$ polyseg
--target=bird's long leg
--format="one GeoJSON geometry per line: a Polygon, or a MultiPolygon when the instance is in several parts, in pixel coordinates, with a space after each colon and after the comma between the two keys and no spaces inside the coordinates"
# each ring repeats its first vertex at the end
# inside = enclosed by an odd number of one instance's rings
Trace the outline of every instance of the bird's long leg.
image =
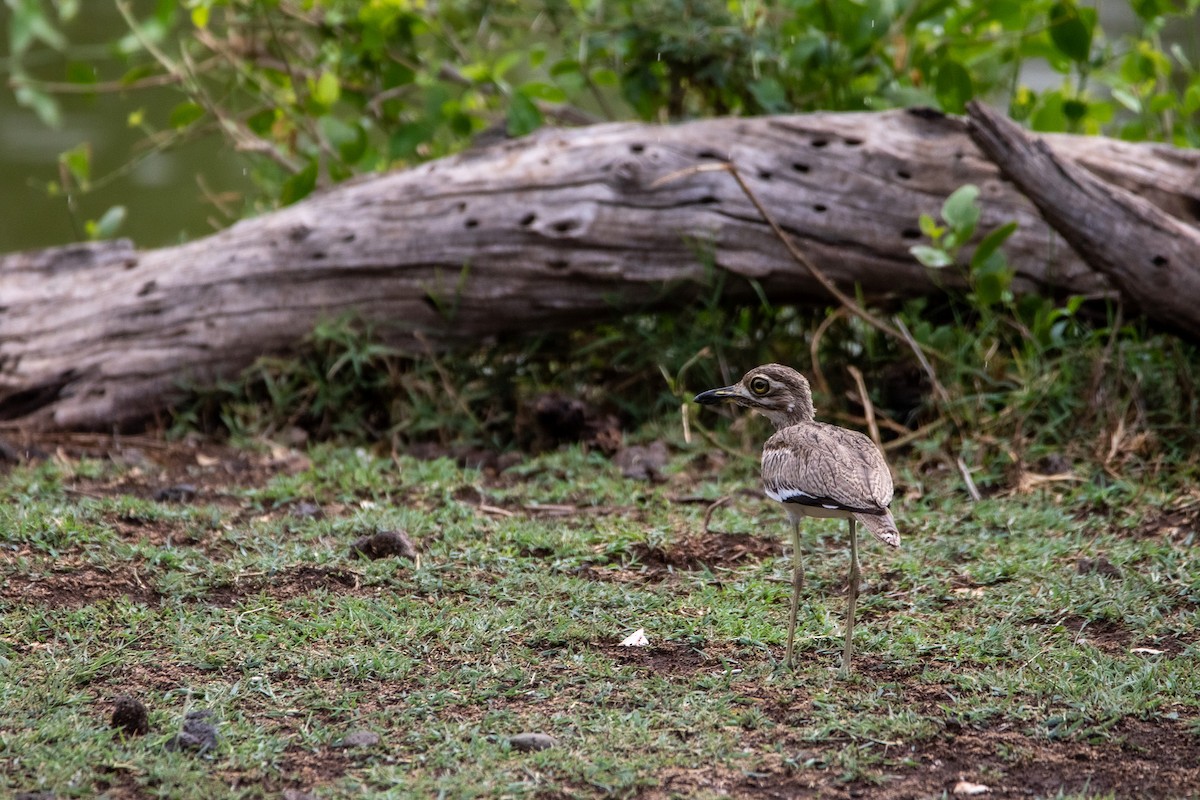
{"type": "Polygon", "coordinates": [[[859,591],[860,571],[857,542],[856,520],[852,516],[848,518],[850,530],[851,548],[851,560],[848,584],[848,608],[846,624],[846,635],[843,656],[842,668],[844,673],[849,674],[852,652],[852,641],[855,618],[856,603],[859,591]]]}
{"type": "Polygon", "coordinates": [[[793,667],[794,637],[798,613],[799,595],[804,586],[804,578],[799,528],[799,519],[792,518],[793,569],[793,586],[785,663],[789,667],[793,667]]]}

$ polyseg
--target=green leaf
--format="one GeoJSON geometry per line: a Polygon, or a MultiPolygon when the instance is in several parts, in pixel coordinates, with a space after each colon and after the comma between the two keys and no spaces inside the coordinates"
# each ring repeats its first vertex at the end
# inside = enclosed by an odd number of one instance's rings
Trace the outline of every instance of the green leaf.
{"type": "Polygon", "coordinates": [[[542,115],[532,100],[519,90],[511,95],[507,118],[507,131],[509,136],[516,137],[523,136],[531,132],[541,125],[543,121],[542,115]]]}
{"type": "Polygon", "coordinates": [[[559,87],[549,83],[541,82],[528,82],[520,85],[519,92],[527,97],[553,103],[561,103],[567,100],[565,92],[559,87]]]}
{"type": "Polygon", "coordinates": [[[311,193],[315,187],[318,172],[317,161],[311,160],[303,169],[289,177],[282,185],[279,198],[281,205],[289,205],[296,202],[311,193]]]}
{"type": "Polygon", "coordinates": [[[56,128],[60,127],[62,122],[60,105],[54,97],[47,93],[23,84],[17,84],[14,94],[19,105],[32,109],[43,123],[49,127],[56,128]]]}
{"type": "Polygon", "coordinates": [[[326,108],[333,106],[339,100],[341,88],[337,76],[328,70],[322,72],[318,79],[311,83],[310,90],[313,101],[326,108]]]}
{"type": "Polygon", "coordinates": [[[1183,97],[1183,111],[1187,114],[1192,114],[1200,109],[1200,82],[1194,82],[1186,90],[1183,97]]]}
{"type": "Polygon", "coordinates": [[[1063,101],[1062,108],[1063,114],[1070,123],[1076,123],[1083,119],[1087,114],[1089,107],[1088,102],[1078,99],[1068,99],[1063,101]]]}
{"type": "Polygon", "coordinates": [[[1142,104],[1140,99],[1129,91],[1121,87],[1114,87],[1111,91],[1112,97],[1127,109],[1135,113],[1140,113],[1142,109],[1142,104]]]}
{"type": "Polygon", "coordinates": [[[789,109],[789,104],[785,88],[778,80],[770,76],[766,76],[750,83],[748,87],[754,98],[764,111],[771,113],[780,113],[789,109]]]}
{"type": "Polygon", "coordinates": [[[951,266],[954,262],[948,253],[942,249],[924,245],[915,245],[910,248],[910,253],[923,265],[930,268],[939,269],[951,266]]]}
{"type": "Polygon", "coordinates": [[[85,230],[89,239],[96,240],[113,238],[127,217],[127,209],[121,205],[111,206],[97,221],[89,221],[85,223],[85,230]]]}
{"type": "Polygon", "coordinates": [[[74,84],[85,85],[97,83],[96,69],[94,65],[83,62],[74,61],[67,63],[66,72],[66,80],[74,84]]]}
{"type": "Polygon", "coordinates": [[[190,101],[186,101],[175,106],[171,111],[169,115],[168,121],[172,128],[181,129],[187,127],[204,116],[204,109],[197,103],[190,101]]]}
{"type": "Polygon", "coordinates": [[[943,110],[952,113],[963,113],[967,102],[974,97],[974,87],[971,77],[966,68],[956,61],[946,61],[938,69],[935,85],[935,92],[943,110]]]}
{"type": "Polygon", "coordinates": [[[191,19],[196,28],[207,29],[210,16],[210,8],[206,5],[201,5],[192,9],[191,14],[191,19]]]}
{"type": "Polygon", "coordinates": [[[1018,224],[1014,221],[995,229],[984,237],[973,253],[970,264],[973,269],[977,269],[995,254],[997,253],[999,248],[1018,228],[1018,224]]]}
{"type": "Polygon", "coordinates": [[[425,122],[416,122],[399,125],[393,132],[389,139],[389,154],[392,159],[408,159],[418,154],[418,147],[428,141],[432,135],[432,130],[429,124],[425,122]]]}
{"type": "Polygon", "coordinates": [[[84,142],[60,154],[59,161],[65,167],[81,188],[86,187],[90,179],[91,153],[90,143],[84,142]]]}
{"type": "Polygon", "coordinates": [[[619,84],[620,80],[616,72],[608,68],[599,68],[591,71],[590,75],[592,82],[598,86],[615,86],[619,84]]]}
{"type": "Polygon", "coordinates": [[[335,117],[327,115],[320,118],[319,123],[322,131],[326,138],[338,153],[341,160],[348,164],[352,164],[361,159],[367,149],[367,135],[361,126],[357,124],[349,124],[335,117]]]}
{"type": "Polygon", "coordinates": [[[979,192],[978,187],[972,184],[966,184],[955,191],[945,201],[942,208],[942,216],[957,235],[959,241],[965,241],[970,235],[978,221],[980,212],[979,208],[976,202],[979,192]]]}
{"type": "Polygon", "coordinates": [[[937,225],[935,220],[931,215],[922,213],[919,217],[919,227],[922,234],[928,238],[936,241],[945,233],[945,229],[941,226],[937,225]]]}
{"type": "Polygon", "coordinates": [[[988,272],[979,275],[974,283],[976,301],[983,306],[992,306],[1000,302],[1003,298],[1009,282],[1002,273],[988,272]]]}
{"type": "Polygon", "coordinates": [[[1049,31],[1051,40],[1058,51],[1072,60],[1078,62],[1084,62],[1089,58],[1095,18],[1091,15],[1087,15],[1072,1],[1055,3],[1049,10],[1049,31]]]}

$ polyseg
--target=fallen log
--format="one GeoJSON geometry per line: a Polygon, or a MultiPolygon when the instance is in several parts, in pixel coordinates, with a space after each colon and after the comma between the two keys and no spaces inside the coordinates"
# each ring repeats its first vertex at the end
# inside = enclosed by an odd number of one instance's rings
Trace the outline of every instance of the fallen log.
{"type": "MultiPolygon", "coordinates": [[[[1115,181],[1108,181],[1055,151],[1047,141],[1027,135],[1014,123],[981,103],[969,104],[970,137],[1012,183],[1037,206],[1043,216],[1090,266],[1110,279],[1134,308],[1151,314],[1158,325],[1193,339],[1200,339],[1200,313],[1196,312],[1200,295],[1200,228],[1179,218],[1188,214],[1194,224],[1200,204],[1193,201],[1188,207],[1174,207],[1174,215],[1115,181]]],[[[1194,194],[1200,194],[1194,151],[1186,155],[1175,177],[1192,181],[1194,194]]]]}
{"type": "MultiPolygon", "coordinates": [[[[287,352],[322,319],[354,310],[398,346],[580,325],[623,314],[679,307],[720,284],[729,303],[751,299],[756,283],[773,303],[827,304],[830,298],[811,273],[794,261],[728,171],[696,169],[704,165],[730,163],[815,266],[838,285],[880,299],[937,293],[960,279],[951,269],[932,277],[907,251],[920,240],[917,216],[937,213],[946,195],[967,182],[981,187],[981,232],[1014,220],[1020,225],[1004,249],[1017,274],[1013,290],[1111,297],[1117,284],[1081,259],[969,139],[965,121],[931,112],[897,111],[874,114],[822,114],[699,121],[673,126],[613,124],[566,130],[554,129],[410,169],[344,183],[284,209],[245,220],[209,237],[175,247],[140,251],[127,242],[78,245],[0,258],[0,419],[46,428],[103,429],[132,426],[169,405],[184,381],[203,383],[235,374],[262,354],[287,352]]],[[[1053,153],[1193,224],[1200,206],[1200,153],[1079,137],[1044,137],[1053,153]]]]}

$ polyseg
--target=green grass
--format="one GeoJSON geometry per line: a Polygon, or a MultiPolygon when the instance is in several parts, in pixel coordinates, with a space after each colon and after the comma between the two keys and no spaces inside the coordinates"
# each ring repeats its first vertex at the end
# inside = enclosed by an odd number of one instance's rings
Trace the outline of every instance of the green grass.
{"type": "MultiPolygon", "coordinates": [[[[1090,746],[1160,756],[1138,743],[1157,728],[1196,754],[1200,698],[1200,586],[1195,521],[1157,525],[1187,487],[1058,485],[1051,492],[967,502],[956,485],[900,470],[901,486],[923,486],[924,498],[900,500],[896,510],[906,539],[897,553],[866,543],[856,671],[848,680],[837,675],[847,559],[844,526],[813,522],[803,528],[809,593],[802,607],[797,671],[782,669],[790,570],[783,514],[771,502],[743,492],[713,514],[712,533],[750,533],[778,543],[759,554],[685,570],[655,559],[701,542],[705,503],[684,501],[757,487],[753,462],[734,460],[716,472],[698,468],[699,445],[678,443],[666,483],[631,483],[602,456],[573,449],[544,454],[494,477],[439,461],[394,460],[328,446],[313,449],[311,467],[290,475],[273,467],[228,475],[217,466],[125,467],[108,460],[56,461],[11,470],[0,490],[0,795],[51,789],[57,797],[278,797],[285,787],[331,797],[638,795],[660,797],[770,796],[770,791],[844,793],[847,782],[877,795],[906,786],[928,796],[947,791],[931,774],[929,755],[978,743],[972,780],[1003,787],[1047,755],[1090,746]],[[421,563],[353,560],[348,543],[365,532],[404,529],[421,550],[421,563]],[[212,708],[222,744],[207,757],[163,748],[191,708],[212,708]],[[121,741],[108,727],[112,698],[135,694],[150,710],[150,735],[121,741]],[[516,753],[507,738],[525,730],[552,734],[559,746],[536,753],[516,753]],[[152,488],[187,480],[201,487],[189,504],[152,501],[152,488]],[[373,748],[341,749],[341,738],[363,728],[382,736],[373,748]],[[1077,558],[1103,555],[1121,574],[1079,573],[1077,558]],[[653,647],[625,650],[614,645],[636,628],[645,628],[653,647]],[[322,506],[322,518],[291,513],[298,501],[322,506]]],[[[1035,796],[1126,796],[1136,784],[1090,786],[1067,775],[1061,792],[1034,782],[1035,796]]]]}

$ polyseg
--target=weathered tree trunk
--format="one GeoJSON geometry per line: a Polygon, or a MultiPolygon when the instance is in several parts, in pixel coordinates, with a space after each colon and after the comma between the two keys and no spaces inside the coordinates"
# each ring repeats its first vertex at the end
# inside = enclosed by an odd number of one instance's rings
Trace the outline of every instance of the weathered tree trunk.
{"type": "Polygon", "coordinates": [[[1196,340],[1200,338],[1200,229],[1177,217],[1188,213],[1193,223],[1200,205],[1193,198],[1200,193],[1200,177],[1196,170],[1195,152],[1191,153],[1190,170],[1178,169],[1176,176],[1191,181],[1192,206],[1174,209],[1176,216],[1124,187],[1105,181],[1069,160],[1071,155],[1058,156],[1046,141],[1028,137],[1017,125],[981,104],[971,103],[970,135],[980,148],[1037,207],[1045,218],[1094,269],[1107,276],[1133,305],[1151,312],[1156,323],[1196,340]]]}
{"type": "MultiPolygon", "coordinates": [[[[132,424],[167,406],[180,383],[233,375],[263,353],[287,351],[323,317],[351,310],[380,323],[396,345],[414,345],[416,336],[470,338],[586,323],[618,314],[681,306],[713,285],[715,270],[730,274],[725,290],[731,303],[751,296],[751,280],[779,303],[827,303],[830,299],[810,273],[794,262],[728,172],[691,168],[729,161],[817,267],[844,288],[858,284],[870,298],[935,293],[956,277],[948,270],[933,277],[909,255],[921,212],[936,215],[945,196],[966,182],[981,186],[982,231],[1015,219],[1020,226],[1005,249],[1018,274],[1014,289],[1105,296],[1115,290],[1107,277],[1086,265],[970,141],[964,121],[928,112],[878,113],[706,120],[671,127],[625,124],[541,131],[533,136],[402,171],[337,186],[291,207],[238,223],[225,231],[181,246],[138,252],[125,242],[75,246],[0,258],[0,418],[59,428],[104,428],[132,424]]],[[[1194,224],[1200,205],[1200,153],[1087,138],[1046,136],[1055,154],[1194,224]]]]}

